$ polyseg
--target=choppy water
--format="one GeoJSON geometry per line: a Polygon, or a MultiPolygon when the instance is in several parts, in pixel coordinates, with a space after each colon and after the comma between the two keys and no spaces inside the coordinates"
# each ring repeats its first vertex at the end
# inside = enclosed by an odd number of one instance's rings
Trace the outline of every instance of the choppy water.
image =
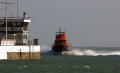
{"type": "Polygon", "coordinates": [[[107,47],[85,47],[73,48],[73,49],[70,53],[69,51],[69,55],[57,55],[47,54],[47,51],[49,51],[51,47],[43,46],[41,48],[42,58],[39,60],[0,60],[0,73],[120,73],[120,48],[114,47],[113,48],[107,47]]]}

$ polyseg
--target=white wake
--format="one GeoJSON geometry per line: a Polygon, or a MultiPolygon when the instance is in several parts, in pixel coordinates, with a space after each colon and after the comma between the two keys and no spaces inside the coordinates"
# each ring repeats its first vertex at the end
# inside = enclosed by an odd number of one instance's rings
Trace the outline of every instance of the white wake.
{"type": "Polygon", "coordinates": [[[107,52],[99,51],[95,51],[90,49],[84,50],[76,49],[71,50],[73,51],[66,52],[70,55],[80,55],[93,56],[97,56],[101,55],[105,56],[110,55],[120,55],[120,51],[115,51],[107,52]]]}
{"type": "MultiPolygon", "coordinates": [[[[114,51],[116,50],[112,51],[108,51],[100,50],[86,49],[74,48],[70,51],[66,53],[68,54],[66,55],[76,55],[85,56],[83,55],[88,56],[96,56],[103,55],[101,56],[114,55],[120,55],[120,51],[114,51]]],[[[45,46],[41,46],[41,54],[55,54],[53,53],[55,52],[51,51],[51,47],[45,46]]]]}

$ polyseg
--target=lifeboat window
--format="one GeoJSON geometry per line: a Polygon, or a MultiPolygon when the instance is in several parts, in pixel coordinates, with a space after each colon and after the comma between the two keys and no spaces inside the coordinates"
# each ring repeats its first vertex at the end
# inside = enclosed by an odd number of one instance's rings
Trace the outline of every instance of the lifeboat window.
{"type": "Polygon", "coordinates": [[[65,40],[62,41],[65,42],[65,40]]]}
{"type": "Polygon", "coordinates": [[[57,42],[61,42],[61,40],[57,40],[57,42]]]}

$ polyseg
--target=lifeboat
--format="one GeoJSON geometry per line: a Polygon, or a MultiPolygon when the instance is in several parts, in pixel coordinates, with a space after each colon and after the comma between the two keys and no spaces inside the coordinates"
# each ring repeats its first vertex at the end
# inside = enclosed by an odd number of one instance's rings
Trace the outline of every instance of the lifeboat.
{"type": "Polygon", "coordinates": [[[61,32],[61,29],[59,29],[59,32],[56,32],[55,40],[53,44],[52,49],[53,51],[60,54],[64,54],[69,51],[72,50],[71,46],[68,42],[67,38],[66,37],[66,33],[65,32],[61,32]]]}

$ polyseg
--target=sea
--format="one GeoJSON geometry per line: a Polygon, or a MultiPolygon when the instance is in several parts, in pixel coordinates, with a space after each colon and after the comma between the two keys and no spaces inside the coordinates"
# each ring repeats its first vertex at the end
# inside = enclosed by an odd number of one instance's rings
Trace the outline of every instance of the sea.
{"type": "Polygon", "coordinates": [[[51,47],[47,46],[41,46],[41,59],[23,60],[0,60],[0,73],[120,73],[120,47],[74,47],[73,46],[72,51],[68,52],[68,54],[66,55],[56,55],[51,52],[51,53],[47,51],[50,51],[51,47]]]}

